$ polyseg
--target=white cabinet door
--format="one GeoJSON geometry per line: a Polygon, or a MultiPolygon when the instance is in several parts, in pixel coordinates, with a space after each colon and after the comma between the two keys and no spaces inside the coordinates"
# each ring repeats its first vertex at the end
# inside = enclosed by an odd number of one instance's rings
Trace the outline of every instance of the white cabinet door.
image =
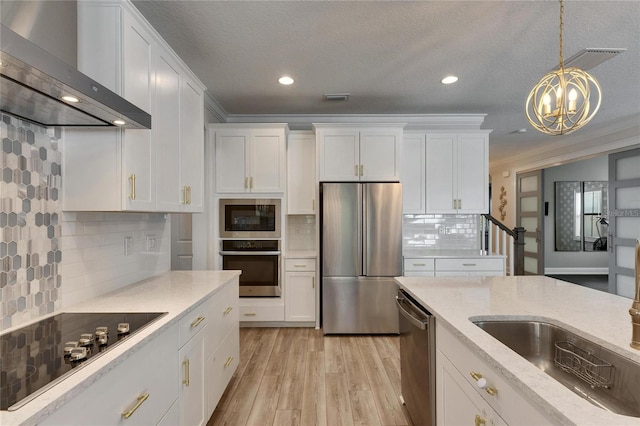
{"type": "Polygon", "coordinates": [[[156,59],[156,102],[155,113],[153,117],[153,131],[156,148],[156,187],[158,210],[173,212],[180,210],[180,182],[179,178],[180,138],[180,71],[176,64],[164,55],[158,55],[156,59]]]}
{"type": "Polygon", "coordinates": [[[315,137],[312,132],[291,132],[288,137],[287,146],[287,214],[303,214],[308,215],[315,214],[316,181],[315,170],[315,137]]]}
{"type": "Polygon", "coordinates": [[[189,80],[183,78],[181,89],[180,150],[180,189],[184,212],[202,212],[204,207],[204,107],[203,92],[189,80]]]}
{"type": "Polygon", "coordinates": [[[456,182],[454,167],[454,147],[456,140],[456,135],[450,134],[428,134],[426,138],[426,213],[456,213],[456,209],[454,205],[456,182]]]}
{"type": "Polygon", "coordinates": [[[249,133],[243,129],[232,128],[222,129],[218,128],[212,131],[215,131],[215,167],[216,189],[217,193],[242,193],[248,190],[248,186],[245,160],[250,137],[249,133]]]}
{"type": "Polygon", "coordinates": [[[207,414],[207,418],[211,416],[238,366],[239,362],[239,329],[236,322],[236,326],[232,329],[218,346],[216,350],[209,358],[205,367],[207,374],[207,414]]]}
{"type": "Polygon", "coordinates": [[[204,351],[205,343],[204,338],[206,334],[206,325],[179,350],[180,367],[181,371],[180,376],[180,425],[186,426],[201,425],[205,424],[208,419],[205,418],[205,383],[204,378],[205,368],[205,355],[204,351]]]}
{"type": "Polygon", "coordinates": [[[437,390],[436,394],[437,402],[437,419],[436,424],[440,426],[457,425],[486,425],[507,426],[504,421],[476,392],[461,376],[460,373],[442,353],[438,351],[437,358],[437,373],[436,382],[437,390]]]}
{"type": "Polygon", "coordinates": [[[426,141],[426,213],[488,213],[488,133],[478,133],[442,134],[427,134],[426,141]]]}
{"type": "Polygon", "coordinates": [[[250,192],[260,192],[265,193],[284,192],[286,181],[286,160],[284,132],[280,129],[256,129],[251,131],[251,137],[248,161],[248,168],[249,186],[250,192]]]}
{"type": "Polygon", "coordinates": [[[425,151],[425,135],[405,133],[403,140],[401,175],[401,180],[403,188],[403,214],[425,214],[426,191],[425,186],[426,181],[425,172],[426,172],[425,163],[426,156],[425,151]]]}
{"type": "Polygon", "coordinates": [[[285,289],[286,293],[285,312],[285,321],[315,321],[316,317],[315,309],[316,303],[315,272],[286,272],[285,277],[285,289]]]}
{"type": "Polygon", "coordinates": [[[368,129],[360,131],[360,180],[367,181],[400,181],[400,174],[402,133],[402,129],[398,128],[383,129],[368,129]]]}
{"type": "Polygon", "coordinates": [[[489,177],[488,154],[488,136],[485,134],[459,134],[457,138],[457,147],[456,152],[457,162],[456,166],[457,172],[457,197],[460,201],[459,212],[466,213],[488,213],[488,191],[489,185],[488,181],[489,177]]]}
{"type": "Polygon", "coordinates": [[[346,129],[318,129],[316,134],[319,174],[319,181],[359,181],[359,158],[360,134],[358,130],[346,129]]]}

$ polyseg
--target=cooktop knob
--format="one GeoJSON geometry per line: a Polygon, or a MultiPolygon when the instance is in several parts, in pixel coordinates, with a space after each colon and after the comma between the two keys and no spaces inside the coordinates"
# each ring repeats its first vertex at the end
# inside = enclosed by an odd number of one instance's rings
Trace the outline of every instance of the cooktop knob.
{"type": "Polygon", "coordinates": [[[102,331],[96,331],[95,335],[95,339],[98,344],[101,345],[106,345],[108,341],[108,335],[106,332],[102,331]]]}
{"type": "Polygon", "coordinates": [[[98,332],[104,332],[108,337],[108,327],[96,327],[96,336],[97,338],[98,332]]]}
{"type": "Polygon", "coordinates": [[[118,334],[128,334],[130,330],[130,326],[129,323],[118,323],[117,330],[118,334]]]}
{"type": "Polygon", "coordinates": [[[93,344],[93,334],[86,333],[82,333],[84,334],[81,334],[79,341],[78,340],[80,346],[89,346],[93,344]]]}
{"type": "Polygon", "coordinates": [[[87,348],[85,347],[80,346],[72,349],[70,355],[71,360],[74,361],[78,361],[86,359],[87,353],[87,348]]]}
{"type": "Polygon", "coordinates": [[[70,356],[71,353],[74,348],[78,347],[78,342],[76,341],[68,341],[70,342],[65,342],[64,347],[64,355],[66,356],[70,356]]]}

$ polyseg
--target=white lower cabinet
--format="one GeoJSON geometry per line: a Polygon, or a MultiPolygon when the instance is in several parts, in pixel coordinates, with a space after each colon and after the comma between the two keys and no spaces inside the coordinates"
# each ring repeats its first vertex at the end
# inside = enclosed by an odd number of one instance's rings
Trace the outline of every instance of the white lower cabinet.
{"type": "Polygon", "coordinates": [[[417,258],[405,257],[403,261],[403,276],[426,276],[430,277],[459,276],[505,276],[505,258],[498,256],[488,257],[476,258],[453,257],[447,258],[417,258]]]}
{"type": "Polygon", "coordinates": [[[178,354],[176,350],[178,343],[178,328],[174,325],[166,331],[136,352],[62,407],[40,423],[42,425],[128,425],[153,425],[158,424],[178,397],[178,354]]]}
{"type": "Polygon", "coordinates": [[[186,426],[206,424],[207,418],[205,418],[205,389],[204,385],[205,381],[205,355],[204,351],[206,330],[206,325],[182,347],[179,352],[179,356],[181,372],[180,385],[180,425],[186,426]]]}
{"type": "Polygon", "coordinates": [[[547,417],[542,410],[531,404],[528,399],[499,372],[475,355],[470,348],[456,337],[444,326],[436,321],[436,400],[438,425],[510,425],[536,426],[554,424],[556,423],[547,417]],[[477,381],[483,379],[484,383],[477,381]]]}
{"type": "Polygon", "coordinates": [[[206,386],[207,418],[209,418],[214,411],[228,384],[239,363],[239,335],[238,326],[231,330],[220,344],[217,349],[208,359],[205,366],[206,386]]]}
{"type": "Polygon", "coordinates": [[[316,277],[315,258],[311,259],[307,258],[287,258],[285,264],[285,320],[291,322],[310,322],[316,320],[316,277]]]}

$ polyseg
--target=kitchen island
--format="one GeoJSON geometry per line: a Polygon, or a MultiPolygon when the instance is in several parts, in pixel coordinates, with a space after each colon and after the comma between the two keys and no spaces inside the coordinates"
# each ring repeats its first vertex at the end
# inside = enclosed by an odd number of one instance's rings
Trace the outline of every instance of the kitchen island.
{"type": "MultiPolygon", "coordinates": [[[[99,385],[110,373],[127,371],[124,364],[154,345],[162,342],[165,336],[173,341],[166,344],[174,354],[163,352],[162,357],[168,358],[178,373],[178,350],[184,339],[190,338],[188,326],[194,324],[190,318],[198,313],[200,308],[220,295],[227,294],[237,307],[238,281],[240,271],[172,271],[134,284],[63,310],[69,313],[92,312],[163,312],[167,313],[70,375],[16,411],[0,411],[0,422],[3,426],[18,425],[46,424],[51,415],[58,416],[58,410],[65,410],[80,398],[89,398],[93,401],[104,401],[105,406],[109,405],[107,393],[92,393],[92,386],[99,385]],[[182,327],[186,322],[187,328],[186,333],[182,327]]],[[[90,410],[79,410],[75,422],[79,424],[111,423],[90,410]]],[[[173,394],[179,390],[177,373],[170,390],[150,391],[149,404],[165,392],[173,394]]],[[[200,319],[201,325],[214,333],[216,324],[223,322],[215,318],[200,319]]],[[[235,333],[230,333],[234,338],[237,333],[237,309],[234,309],[235,321],[235,333]]],[[[173,410],[174,420],[179,418],[179,409],[173,410]]],[[[119,418],[120,411],[131,407],[123,406],[114,415],[119,418]]],[[[170,371],[164,371],[157,375],[168,375],[170,371]]],[[[135,378],[135,371],[129,371],[131,376],[135,378]]],[[[59,422],[59,417],[52,423],[67,424],[59,422]]],[[[2,332],[13,331],[20,326],[2,332]]],[[[163,410],[169,410],[171,406],[165,406],[163,410]]],[[[153,361],[145,356],[143,360],[153,361]]],[[[135,388],[126,391],[136,392],[135,388]]],[[[208,344],[205,339],[203,347],[208,344]]]]}
{"type": "MultiPolygon", "coordinates": [[[[399,285],[436,317],[437,333],[441,330],[452,336],[463,347],[501,376],[507,384],[550,423],[588,425],[640,425],[640,418],[617,415],[598,408],[566,388],[474,324],[471,320],[504,320],[506,316],[512,319],[538,320],[559,325],[635,362],[640,364],[640,352],[630,348],[631,332],[631,321],[628,312],[632,300],[542,276],[521,277],[451,277],[439,278],[403,277],[395,278],[399,285]]],[[[640,383],[636,383],[637,387],[636,399],[640,399],[640,383]]],[[[527,418],[521,418],[518,424],[527,424],[527,418]]]]}

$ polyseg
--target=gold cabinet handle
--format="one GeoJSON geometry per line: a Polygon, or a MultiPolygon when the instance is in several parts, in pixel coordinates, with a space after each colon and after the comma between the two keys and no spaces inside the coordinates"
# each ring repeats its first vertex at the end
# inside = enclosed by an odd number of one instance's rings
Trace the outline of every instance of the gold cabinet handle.
{"type": "Polygon", "coordinates": [[[131,174],[129,178],[129,180],[131,184],[131,190],[129,198],[132,200],[135,200],[136,198],[136,176],[135,174],[131,174]]]}
{"type": "Polygon", "coordinates": [[[426,266],[426,264],[424,263],[412,263],[413,266],[426,266]]]}
{"type": "Polygon", "coordinates": [[[463,263],[463,266],[477,266],[477,264],[473,263],[463,263]]]}
{"type": "Polygon", "coordinates": [[[181,189],[182,195],[181,200],[181,204],[187,204],[187,187],[185,186],[184,185],[181,189]]]}
{"type": "Polygon", "coordinates": [[[191,186],[187,186],[188,194],[188,204],[191,205],[191,198],[192,200],[191,193],[191,186]]]}
{"type": "Polygon", "coordinates": [[[471,377],[475,380],[478,387],[485,390],[489,395],[494,396],[498,393],[497,389],[492,387],[487,386],[487,381],[483,378],[482,374],[478,373],[471,371],[473,372],[470,372],[471,377]]]}
{"type": "Polygon", "coordinates": [[[249,189],[253,189],[253,177],[249,177],[249,189]]]}
{"type": "Polygon", "coordinates": [[[224,365],[224,368],[226,368],[232,363],[233,359],[233,357],[228,357],[224,365]]]}
{"type": "Polygon", "coordinates": [[[205,318],[205,317],[201,315],[197,318],[191,323],[191,328],[194,328],[198,326],[205,318]]]}
{"type": "Polygon", "coordinates": [[[185,377],[182,383],[186,386],[189,387],[190,385],[190,363],[189,359],[186,359],[183,363],[183,365],[185,369],[185,377]]]}
{"type": "Polygon", "coordinates": [[[357,164],[355,165],[354,166],[354,172],[355,176],[359,176],[359,169],[357,164]]]}
{"type": "Polygon", "coordinates": [[[494,396],[497,394],[497,389],[496,389],[492,387],[486,387],[485,390],[489,395],[494,396]]]}
{"type": "Polygon", "coordinates": [[[482,374],[471,371],[470,374],[472,378],[476,381],[480,380],[483,377],[482,374]]]}
{"type": "Polygon", "coordinates": [[[307,265],[303,264],[295,264],[292,266],[297,267],[304,267],[307,265]]]}
{"type": "Polygon", "coordinates": [[[247,177],[245,177],[244,186],[245,189],[247,189],[250,187],[248,186],[249,178],[247,177]]]}
{"type": "Polygon", "coordinates": [[[360,165],[359,168],[360,176],[363,176],[364,174],[364,165],[360,165]]]}
{"type": "Polygon", "coordinates": [[[462,209],[462,200],[460,199],[458,199],[458,209],[462,209]]]}
{"type": "Polygon", "coordinates": [[[486,420],[478,415],[476,415],[475,418],[475,426],[482,426],[486,425],[486,420]]]}
{"type": "Polygon", "coordinates": [[[223,315],[227,315],[228,314],[232,311],[233,307],[227,307],[223,313],[223,315]]]}
{"type": "Polygon", "coordinates": [[[138,396],[137,400],[134,406],[128,410],[121,413],[121,416],[125,419],[126,419],[130,418],[141,405],[149,398],[150,394],[149,393],[145,393],[139,396],[138,396]]]}
{"type": "Polygon", "coordinates": [[[256,316],[256,313],[244,313],[244,316],[256,316]]]}
{"type": "Polygon", "coordinates": [[[315,277],[312,277],[312,288],[315,288],[315,277]]]}

